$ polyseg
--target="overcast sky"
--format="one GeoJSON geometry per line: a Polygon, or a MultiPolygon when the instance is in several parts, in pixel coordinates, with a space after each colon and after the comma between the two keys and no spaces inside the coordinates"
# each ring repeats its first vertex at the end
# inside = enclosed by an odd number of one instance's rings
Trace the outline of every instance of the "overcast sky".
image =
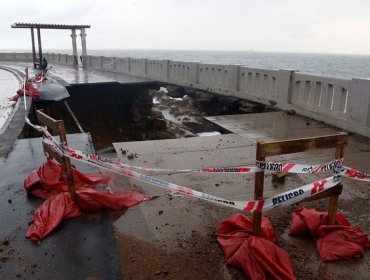
{"type": "MultiPolygon", "coordinates": [[[[364,0],[66,0],[62,1],[50,0],[0,0],[0,49],[31,49],[30,34],[29,29],[10,29],[11,24],[17,22],[33,23],[82,24],[92,25],[87,31],[87,49],[166,49],[189,50],[219,50],[289,52],[362,54],[370,54],[370,0],[364,0]]],[[[56,30],[42,30],[43,48],[50,49],[71,48],[70,31],[56,30]]]]}

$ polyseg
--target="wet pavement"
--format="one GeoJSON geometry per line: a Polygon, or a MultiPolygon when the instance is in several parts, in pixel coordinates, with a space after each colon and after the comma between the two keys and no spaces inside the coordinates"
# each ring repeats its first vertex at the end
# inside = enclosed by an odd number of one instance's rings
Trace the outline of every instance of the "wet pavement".
{"type": "Polygon", "coordinates": [[[19,82],[16,76],[5,68],[2,68],[0,63],[0,136],[5,129],[6,129],[9,119],[17,108],[15,101],[10,100],[16,93],[19,88],[19,82]]]}
{"type": "MultiPolygon", "coordinates": [[[[63,222],[59,228],[42,242],[40,246],[35,245],[25,237],[29,222],[32,218],[34,211],[41,204],[42,200],[28,195],[24,191],[23,184],[26,174],[38,167],[46,160],[42,150],[41,138],[33,139],[17,140],[14,149],[9,155],[4,165],[0,170],[0,225],[0,279],[111,279],[121,279],[121,273],[118,262],[114,238],[110,219],[105,212],[94,214],[87,214],[82,217],[71,219],[63,222]]],[[[87,151],[92,151],[90,136],[86,134],[76,134],[67,136],[71,146],[87,151]]],[[[83,171],[96,172],[96,169],[85,165],[81,166],[77,163],[77,168],[83,171]]]]}
{"type": "MultiPolygon", "coordinates": [[[[112,83],[116,82],[124,84],[140,83],[153,82],[152,80],[145,79],[122,74],[105,71],[90,69],[85,69],[81,67],[77,67],[62,65],[51,65],[47,66],[52,68],[50,70],[49,75],[59,81],[64,86],[80,84],[108,83],[112,83]]],[[[33,68],[30,63],[24,63],[16,62],[12,63],[8,62],[0,62],[0,65],[2,65],[16,69],[24,73],[25,67],[29,67],[29,69],[33,71],[38,72],[38,70],[33,68]]]]}

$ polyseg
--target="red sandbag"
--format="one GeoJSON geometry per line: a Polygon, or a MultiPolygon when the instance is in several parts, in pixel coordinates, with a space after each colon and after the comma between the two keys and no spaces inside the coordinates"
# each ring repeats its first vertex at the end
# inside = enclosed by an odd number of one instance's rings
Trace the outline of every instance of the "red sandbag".
{"type": "Polygon", "coordinates": [[[260,237],[252,235],[253,229],[253,221],[249,218],[241,214],[236,214],[220,224],[216,232],[218,241],[223,250],[227,264],[238,267],[243,271],[245,275],[252,279],[279,279],[283,280],[296,279],[294,275],[289,255],[288,253],[274,244],[276,237],[271,224],[265,216],[262,220],[261,233],[260,237]]]}
{"type": "Polygon", "coordinates": [[[317,248],[321,259],[324,261],[345,260],[355,258],[359,258],[363,256],[365,247],[370,247],[370,242],[368,239],[367,234],[360,229],[349,226],[337,225],[324,225],[319,228],[317,233],[318,237],[317,242],[317,248]]]}
{"type": "Polygon", "coordinates": [[[146,196],[135,191],[127,191],[117,192],[113,194],[112,193],[97,191],[93,189],[89,188],[80,188],[77,192],[77,196],[78,206],[83,210],[87,212],[95,212],[103,209],[120,210],[128,208],[133,206],[148,198],[146,196]]]}
{"type": "Polygon", "coordinates": [[[51,197],[43,202],[39,208],[35,212],[32,223],[29,228],[26,234],[26,237],[34,241],[40,241],[59,225],[63,219],[65,219],[80,216],[82,213],[72,200],[70,194],[66,192],[62,192],[51,197]]]}
{"type": "Polygon", "coordinates": [[[71,199],[65,173],[61,166],[50,159],[39,168],[31,172],[25,179],[25,185],[26,191],[47,200],[36,210],[32,223],[29,228],[26,237],[34,241],[40,241],[59,225],[62,220],[78,216],[82,214],[81,209],[88,212],[98,211],[104,209],[121,210],[135,205],[148,198],[147,197],[134,191],[127,191],[115,193],[101,192],[89,187],[101,185],[108,183],[110,179],[108,176],[99,174],[86,174],[73,169],[74,181],[78,205],[71,199]]]}
{"type": "Polygon", "coordinates": [[[304,235],[308,233],[314,238],[318,240],[316,244],[321,259],[325,261],[344,260],[353,258],[362,257],[364,252],[364,247],[369,247],[370,243],[367,237],[367,234],[357,228],[353,228],[345,217],[339,213],[336,214],[335,225],[328,225],[328,212],[320,212],[313,209],[306,209],[302,208],[294,211],[292,215],[291,225],[289,234],[295,236],[304,235]]]}
{"type": "MultiPolygon", "coordinates": [[[[289,235],[293,236],[297,236],[309,234],[314,237],[317,232],[319,227],[322,225],[328,224],[328,212],[320,212],[314,209],[299,208],[295,210],[292,214],[291,223],[289,233],[289,235]]],[[[341,213],[337,213],[335,219],[337,225],[351,226],[349,222],[341,213]]]]}
{"type": "MultiPolygon", "coordinates": [[[[30,174],[28,174],[24,182],[24,185],[27,192],[39,197],[46,199],[58,193],[63,192],[68,192],[69,188],[67,184],[67,180],[65,171],[63,170],[62,166],[49,159],[45,163],[37,169],[33,170],[30,174]]],[[[80,172],[74,168],[72,169],[74,184],[76,190],[82,187],[86,187],[101,186],[108,184],[110,180],[108,176],[101,174],[95,174],[91,173],[89,174],[80,172]]]]}

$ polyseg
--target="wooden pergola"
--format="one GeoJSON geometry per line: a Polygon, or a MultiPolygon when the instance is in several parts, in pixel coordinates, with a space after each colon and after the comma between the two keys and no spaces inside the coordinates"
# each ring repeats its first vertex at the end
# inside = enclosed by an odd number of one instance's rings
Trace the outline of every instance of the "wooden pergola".
{"type": "Polygon", "coordinates": [[[80,30],[81,34],[82,56],[83,57],[87,55],[86,42],[86,33],[85,29],[90,27],[90,25],[75,25],[53,24],[29,23],[15,23],[10,26],[13,28],[29,28],[31,31],[32,46],[33,60],[34,67],[40,66],[42,61],[43,56],[42,52],[41,33],[41,29],[60,29],[58,30],[66,29],[70,29],[72,33],[71,35],[72,39],[73,54],[75,63],[75,65],[78,65],[78,59],[76,39],[77,35],[76,34],[76,30],[80,30]],[[38,43],[38,59],[36,55],[34,33],[34,29],[38,30],[37,31],[38,43]]]}

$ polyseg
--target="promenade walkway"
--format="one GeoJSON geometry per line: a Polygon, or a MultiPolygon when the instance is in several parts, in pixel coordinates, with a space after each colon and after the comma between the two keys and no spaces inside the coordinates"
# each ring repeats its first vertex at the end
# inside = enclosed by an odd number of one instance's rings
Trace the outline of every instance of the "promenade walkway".
{"type": "MultiPolygon", "coordinates": [[[[221,221],[237,211],[203,201],[186,197],[170,199],[164,196],[142,203],[122,213],[88,215],[62,223],[63,229],[52,234],[38,248],[25,238],[27,225],[40,201],[26,196],[23,186],[24,177],[45,160],[39,138],[18,140],[8,137],[7,142],[9,155],[1,155],[4,163],[0,170],[0,255],[0,279],[122,279],[153,279],[164,277],[171,279],[236,279],[226,268],[223,256],[215,238],[215,230],[221,221]]],[[[256,114],[208,117],[207,119],[231,132],[217,136],[164,140],[114,143],[116,152],[108,155],[128,164],[160,168],[187,168],[253,165],[255,161],[256,140],[275,140],[331,134],[342,130],[317,121],[296,115],[288,115],[283,111],[256,114]]],[[[279,239],[278,245],[289,252],[298,279],[366,279],[370,273],[370,256],[368,250],[362,259],[343,262],[324,263],[320,261],[313,240],[293,238],[287,235],[292,210],[298,206],[326,210],[326,201],[314,202],[279,208],[266,213],[271,220],[279,239]]],[[[183,173],[172,173],[158,172],[151,175],[164,180],[228,199],[247,200],[253,198],[254,175],[183,173]]],[[[356,226],[369,233],[370,188],[368,184],[343,178],[344,190],[340,198],[338,209],[356,226]]],[[[126,83],[146,83],[151,81],[129,77],[118,74],[58,66],[54,77],[62,84],[69,85],[118,81],[126,83]]],[[[345,165],[370,173],[370,139],[353,134],[349,138],[349,144],[344,153],[345,165]]],[[[278,184],[272,182],[272,173],[265,172],[265,195],[269,196],[318,180],[323,175],[288,174],[284,182],[278,184]]],[[[164,190],[139,181],[112,174],[112,190],[135,189],[150,195],[162,195],[164,190]]],[[[270,158],[308,164],[322,163],[334,159],[334,150],[294,154],[270,158]]],[[[94,151],[88,134],[67,135],[71,147],[83,150],[94,151]]],[[[24,111],[17,110],[18,117],[13,119],[11,124],[17,122],[20,127],[24,124],[24,111]]],[[[11,65],[21,72],[25,64],[17,63],[11,65]]],[[[78,166],[82,171],[97,171],[87,166],[78,166]]]]}

